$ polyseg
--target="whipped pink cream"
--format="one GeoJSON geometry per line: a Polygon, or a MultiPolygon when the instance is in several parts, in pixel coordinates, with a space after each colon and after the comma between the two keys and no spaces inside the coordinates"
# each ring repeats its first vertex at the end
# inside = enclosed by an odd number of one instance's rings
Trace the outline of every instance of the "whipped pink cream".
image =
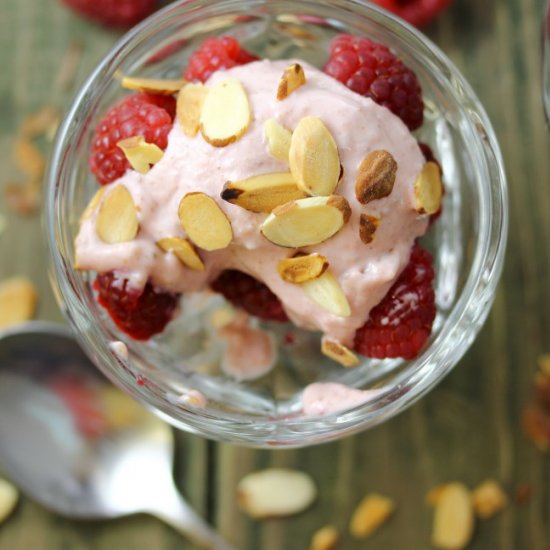
{"type": "Polygon", "coordinates": [[[322,416],[348,409],[366,402],[380,394],[382,390],[361,390],[349,387],[343,384],[327,382],[328,383],[314,383],[307,386],[304,390],[302,398],[302,411],[305,416],[322,416]]]}
{"type": "Polygon", "coordinates": [[[132,242],[105,244],[96,233],[97,210],[83,222],[76,240],[76,255],[79,268],[102,272],[114,270],[140,288],[150,279],[156,286],[172,291],[185,293],[205,289],[224,269],[238,269],[264,282],[280,299],[289,317],[295,325],[324,332],[328,336],[349,345],[357,328],[364,324],[372,307],[379,303],[407,263],[414,240],[425,233],[429,220],[415,211],[414,183],[425,161],[416,141],[398,117],[372,101],[349,90],[339,82],[303,62],[307,83],[281,101],[276,101],[276,92],[283,70],[293,62],[264,60],[214,73],[207,85],[232,77],[239,79],[247,92],[252,113],[251,126],[239,140],[225,147],[216,148],[206,142],[200,133],[192,138],[185,135],[176,120],[163,158],[144,176],[132,170],[108,186],[125,185],[138,208],[140,232],[132,242]],[[282,280],[277,271],[277,264],[283,258],[293,255],[295,250],[276,246],[262,236],[259,229],[266,215],[251,212],[222,200],[220,194],[225,183],[264,173],[287,171],[288,165],[270,155],[265,142],[263,127],[265,121],[272,118],[291,131],[304,116],[315,116],[321,119],[335,138],[345,173],[335,192],[348,200],[352,210],[350,221],[334,236],[321,244],[300,249],[305,252],[318,252],[328,258],[332,270],[351,305],[351,316],[344,318],[331,314],[308,298],[300,287],[282,280]],[[200,191],[213,197],[230,220],[233,231],[233,242],[225,249],[212,252],[199,251],[206,267],[204,273],[188,269],[171,253],[165,253],[154,243],[163,237],[186,236],[178,217],[178,206],[185,193],[200,191]],[[361,206],[355,195],[355,176],[362,159],[371,151],[381,149],[391,152],[398,166],[393,192],[387,197],[361,206]],[[379,217],[381,221],[372,244],[364,244],[359,237],[359,218],[362,213],[379,217]]]}

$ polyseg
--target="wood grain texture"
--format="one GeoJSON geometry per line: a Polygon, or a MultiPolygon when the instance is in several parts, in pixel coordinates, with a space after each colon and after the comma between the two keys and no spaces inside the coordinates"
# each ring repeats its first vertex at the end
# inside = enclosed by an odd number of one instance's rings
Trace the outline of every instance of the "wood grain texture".
{"type": "MultiPolygon", "coordinates": [[[[543,116],[540,93],[540,21],[545,0],[456,0],[452,8],[425,32],[448,54],[469,81],[486,108],[500,142],[507,169],[511,205],[509,246],[505,269],[493,310],[480,336],[456,369],[430,394],[406,412],[382,426],[339,442],[295,451],[261,451],[208,443],[192,435],[178,434],[175,476],[182,491],[195,507],[219,527],[223,534],[243,550],[306,550],[313,531],[330,522],[346,533],[351,512],[367,491],[378,491],[394,498],[399,506],[392,521],[367,542],[355,542],[345,533],[341,549],[429,549],[432,512],[423,502],[425,492],[437,483],[457,479],[472,485],[494,476],[512,493],[518,483],[529,483],[533,489],[532,499],[523,506],[511,505],[495,519],[478,524],[472,550],[550,550],[550,457],[537,451],[521,434],[520,411],[530,397],[530,385],[538,354],[550,350],[550,140],[543,116]],[[319,488],[319,499],[310,510],[294,518],[260,522],[249,519],[236,506],[236,485],[245,473],[272,465],[302,468],[313,476],[319,488]]],[[[53,85],[60,60],[71,40],[82,44],[83,52],[76,79],[81,82],[118,36],[77,19],[52,0],[0,0],[0,156],[3,166],[0,184],[20,178],[11,156],[14,134],[23,117],[48,101],[64,109],[73,91],[55,92],[53,85]]],[[[167,550],[192,547],[176,533],[153,518],[139,516],[108,522],[79,523],[57,517],[24,498],[10,521],[0,527],[0,550],[109,550],[118,548],[167,550]]],[[[8,228],[0,237],[0,278],[16,274],[28,275],[40,289],[39,318],[61,320],[45,274],[48,259],[39,217],[24,219],[11,214],[2,200],[0,213],[8,218],[8,228]]]]}

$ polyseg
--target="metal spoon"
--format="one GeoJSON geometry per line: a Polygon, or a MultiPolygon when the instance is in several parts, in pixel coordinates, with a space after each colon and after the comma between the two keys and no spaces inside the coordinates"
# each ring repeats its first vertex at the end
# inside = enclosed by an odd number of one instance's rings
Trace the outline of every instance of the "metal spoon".
{"type": "Polygon", "coordinates": [[[53,511],[72,518],[93,519],[111,518],[141,512],[150,513],[167,522],[202,548],[218,550],[233,550],[232,546],[223,540],[183,499],[175,487],[172,477],[173,435],[169,427],[116,389],[102,376],[81,350],[66,328],[52,323],[32,322],[0,334],[0,467],[26,494],[53,511]]]}

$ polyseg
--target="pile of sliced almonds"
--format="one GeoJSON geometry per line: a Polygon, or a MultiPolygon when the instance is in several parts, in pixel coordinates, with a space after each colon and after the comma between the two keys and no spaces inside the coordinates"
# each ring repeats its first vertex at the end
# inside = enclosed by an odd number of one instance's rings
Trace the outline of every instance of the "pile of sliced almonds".
{"type": "MultiPolygon", "coordinates": [[[[461,550],[467,548],[473,536],[476,518],[488,519],[504,509],[508,502],[508,498],[496,480],[488,479],[470,491],[462,482],[451,482],[439,485],[430,490],[426,496],[426,501],[435,508],[432,535],[432,546],[444,550],[461,550]]],[[[313,481],[309,475],[301,471],[282,468],[269,468],[246,475],[238,484],[237,493],[239,505],[247,514],[256,519],[290,516],[304,511],[311,506],[317,495],[317,490],[313,481]]],[[[374,492],[366,495],[359,503],[352,514],[348,526],[350,535],[355,539],[363,540],[372,536],[392,517],[396,509],[396,502],[387,496],[374,492]]],[[[338,544],[340,537],[339,529],[332,525],[325,525],[311,536],[310,550],[333,550],[338,544]]]]}
{"type": "MultiPolygon", "coordinates": [[[[258,174],[239,181],[227,181],[221,193],[221,199],[251,212],[267,214],[260,226],[260,232],[268,241],[283,248],[298,249],[317,245],[333,237],[348,223],[352,212],[348,200],[335,192],[344,175],[337,144],[330,131],[319,117],[305,115],[292,131],[282,126],[274,119],[266,120],[263,128],[268,151],[275,158],[288,164],[288,171],[258,174]]],[[[243,137],[250,126],[253,116],[246,89],[237,78],[229,77],[209,87],[180,80],[160,80],[124,77],[121,84],[129,89],[158,94],[177,94],[177,118],[184,134],[191,137],[200,132],[205,141],[217,148],[227,146],[243,137]]],[[[219,250],[229,246],[233,238],[231,222],[214,198],[199,191],[186,194],[181,200],[178,213],[181,225],[187,237],[167,236],[156,242],[164,252],[172,253],[188,268],[201,271],[206,268],[196,248],[208,251],[219,250]]],[[[336,276],[331,272],[328,259],[316,254],[298,254],[282,259],[278,266],[279,275],[287,282],[300,286],[309,298],[327,312],[338,317],[349,317],[351,308],[336,276]]],[[[105,242],[113,244],[134,239],[139,229],[137,210],[130,193],[119,185],[105,197],[94,199],[88,209],[95,209],[100,201],[97,223],[97,232],[105,242]]],[[[390,196],[394,187],[398,166],[390,152],[376,149],[365,155],[355,174],[355,197],[361,205],[390,196]]],[[[437,163],[427,162],[414,184],[417,213],[429,215],[439,210],[442,194],[441,175],[437,163]]],[[[163,152],[155,145],[146,143],[142,136],[135,136],[118,143],[133,168],[144,174],[162,158],[163,152]]],[[[292,64],[283,72],[276,93],[276,100],[284,101],[308,82],[302,65],[292,64]]],[[[322,346],[323,353],[347,367],[360,363],[354,353],[339,342],[325,341],[322,346]]],[[[366,244],[372,243],[382,219],[362,212],[359,218],[359,239],[366,244]]]]}
{"type": "Polygon", "coordinates": [[[26,179],[22,182],[15,182],[7,183],[5,187],[5,194],[7,203],[14,212],[23,215],[34,214],[40,205],[40,196],[43,177],[47,159],[35,142],[37,138],[44,137],[48,138],[53,137],[59,123],[59,112],[52,105],[45,105],[36,112],[26,117],[18,131],[13,150],[13,156],[18,169],[24,174],[26,179]]]}

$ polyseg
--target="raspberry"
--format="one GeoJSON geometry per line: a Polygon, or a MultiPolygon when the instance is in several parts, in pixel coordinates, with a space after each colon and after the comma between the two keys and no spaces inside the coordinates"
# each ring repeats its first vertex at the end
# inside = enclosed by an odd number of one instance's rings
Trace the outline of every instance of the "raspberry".
{"type": "Polygon", "coordinates": [[[93,286],[98,293],[97,300],[99,304],[105,308],[117,326],[128,335],[137,340],[146,340],[154,335],[163,331],[166,325],[172,318],[177,308],[180,295],[157,290],[149,281],[141,291],[130,287],[127,279],[118,279],[112,271],[97,276],[93,286]]]}
{"type": "Polygon", "coordinates": [[[155,11],[157,0],[63,0],[64,3],[76,12],[92,20],[110,27],[120,27],[127,28],[134,25],[155,11]]]}
{"type": "Polygon", "coordinates": [[[165,96],[140,93],[136,93],[128,96],[109,110],[96,129],[91,149],[90,168],[100,184],[107,184],[122,176],[130,166],[122,150],[115,145],[122,139],[137,136],[143,136],[148,143],[154,143],[164,150],[167,145],[168,134],[172,127],[175,113],[175,99],[171,96],[165,96]]]}
{"type": "Polygon", "coordinates": [[[259,58],[242,48],[237,40],[230,36],[206,39],[190,57],[184,76],[187,80],[204,82],[209,78],[211,74],[220,69],[228,69],[240,65],[246,64],[259,58]]]}
{"type": "Polygon", "coordinates": [[[211,285],[213,290],[220,293],[230,302],[235,306],[243,309],[252,315],[264,320],[273,321],[284,322],[288,320],[287,316],[278,298],[267,286],[251,276],[236,270],[224,270],[211,285]]]}
{"type": "Polygon", "coordinates": [[[392,12],[413,25],[420,27],[432,21],[437,15],[451,4],[452,0],[374,0],[375,3],[392,12]]]}
{"type": "Polygon", "coordinates": [[[324,68],[324,72],[343,83],[352,90],[391,110],[395,114],[401,118],[411,131],[421,126],[423,119],[423,110],[424,106],[421,93],[421,89],[415,74],[398,59],[387,47],[364,38],[343,34],[336,37],[332,42],[330,48],[330,57],[324,68]]]}
{"type": "Polygon", "coordinates": [[[409,263],[381,302],[373,308],[366,323],[356,331],[354,348],[357,352],[367,357],[382,358],[402,357],[409,360],[416,357],[429,337],[436,312],[435,307],[435,297],[432,284],[434,277],[432,256],[417,244],[412,247],[409,263]]]}

